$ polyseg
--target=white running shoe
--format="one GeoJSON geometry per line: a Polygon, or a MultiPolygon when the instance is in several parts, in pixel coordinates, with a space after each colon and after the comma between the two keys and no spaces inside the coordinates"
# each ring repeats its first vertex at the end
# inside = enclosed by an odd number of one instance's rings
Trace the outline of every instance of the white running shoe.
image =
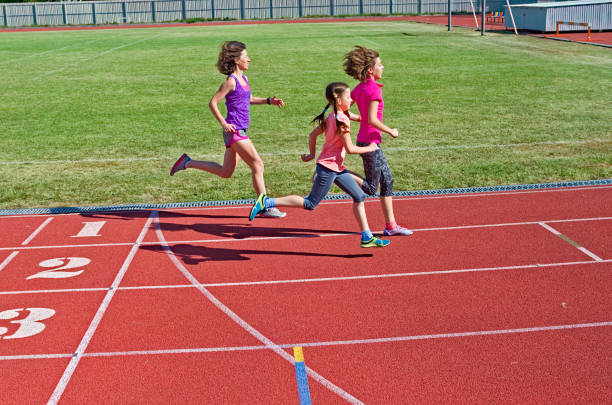
{"type": "Polygon", "coordinates": [[[278,209],[273,207],[274,208],[269,208],[261,212],[257,215],[258,217],[277,218],[282,218],[286,216],[286,213],[284,212],[279,211],[278,209]]]}
{"type": "Polygon", "coordinates": [[[391,236],[402,235],[406,236],[410,235],[414,232],[413,231],[402,227],[398,225],[395,229],[391,230],[385,229],[384,231],[384,235],[387,236],[391,236]]]}

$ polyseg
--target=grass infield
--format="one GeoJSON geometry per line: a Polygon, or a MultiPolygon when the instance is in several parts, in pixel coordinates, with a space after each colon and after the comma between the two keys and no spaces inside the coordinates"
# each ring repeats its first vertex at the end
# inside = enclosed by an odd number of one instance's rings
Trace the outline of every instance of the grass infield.
{"type": "MultiPolygon", "coordinates": [[[[306,152],[311,119],[324,108],[324,88],[331,81],[345,81],[352,87],[357,83],[342,71],[342,57],[355,43],[379,50],[384,66],[385,123],[400,130],[397,140],[385,135],[383,146],[394,175],[396,191],[602,179],[612,177],[612,54],[609,49],[512,35],[489,33],[484,37],[472,30],[422,24],[390,21],[386,22],[333,22],[322,24],[289,24],[175,27],[167,28],[5,33],[0,35],[0,129],[0,209],[246,199],[254,197],[249,168],[241,162],[232,179],[222,179],[194,169],[168,176],[172,163],[184,152],[197,159],[221,161],[224,150],[220,127],[209,112],[207,103],[224,78],[214,67],[221,42],[234,39],[245,42],[252,60],[248,74],[254,96],[281,96],[288,105],[282,110],[264,105],[252,106],[250,136],[264,161],[268,195],[309,194],[314,163],[303,163],[298,155],[306,152]]],[[[360,157],[348,156],[347,167],[363,173],[360,157]]]]}

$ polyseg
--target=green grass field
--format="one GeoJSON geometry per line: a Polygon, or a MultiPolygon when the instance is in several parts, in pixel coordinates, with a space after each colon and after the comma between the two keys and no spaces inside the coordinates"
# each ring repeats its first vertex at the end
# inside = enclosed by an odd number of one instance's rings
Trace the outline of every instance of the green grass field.
{"type": "MultiPolygon", "coordinates": [[[[332,23],[174,27],[170,28],[0,33],[0,145],[0,208],[18,208],[176,202],[254,198],[249,169],[242,162],[229,181],[194,169],[169,177],[170,166],[183,151],[198,159],[221,161],[224,150],[220,127],[209,112],[207,103],[224,78],[214,67],[221,42],[232,39],[246,42],[252,62],[248,74],[254,96],[281,96],[288,106],[282,110],[268,106],[252,106],[250,136],[265,161],[267,192],[273,196],[292,193],[307,195],[314,163],[303,163],[298,155],[306,152],[310,121],[325,106],[324,89],[330,81],[344,81],[353,86],[357,83],[342,71],[342,56],[356,43],[379,50],[384,66],[385,123],[400,130],[397,140],[386,136],[383,146],[395,177],[395,190],[431,189],[612,178],[612,53],[611,49],[525,37],[491,33],[484,37],[475,31],[406,22],[332,23]]],[[[362,173],[361,158],[349,156],[347,166],[362,173]]]]}

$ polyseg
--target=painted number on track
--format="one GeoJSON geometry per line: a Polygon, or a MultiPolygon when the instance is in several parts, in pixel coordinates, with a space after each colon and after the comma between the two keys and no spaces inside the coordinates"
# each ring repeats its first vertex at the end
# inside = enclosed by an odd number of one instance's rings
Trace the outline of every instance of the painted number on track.
{"type": "Polygon", "coordinates": [[[45,323],[38,322],[52,317],[55,313],[55,310],[46,308],[20,308],[18,309],[13,309],[0,312],[0,338],[5,339],[14,339],[30,337],[42,332],[45,328],[45,323]]]}
{"type": "Polygon", "coordinates": [[[102,236],[98,233],[104,225],[105,225],[106,221],[98,221],[94,222],[83,222],[83,226],[77,235],[73,235],[70,237],[91,237],[102,236]]]}
{"type": "Polygon", "coordinates": [[[62,257],[60,258],[54,258],[43,261],[39,263],[39,266],[51,269],[42,271],[27,277],[27,280],[38,278],[46,278],[55,279],[75,277],[84,272],[84,270],[70,271],[65,270],[78,269],[88,265],[91,261],[90,259],[82,257],[62,257]]]}

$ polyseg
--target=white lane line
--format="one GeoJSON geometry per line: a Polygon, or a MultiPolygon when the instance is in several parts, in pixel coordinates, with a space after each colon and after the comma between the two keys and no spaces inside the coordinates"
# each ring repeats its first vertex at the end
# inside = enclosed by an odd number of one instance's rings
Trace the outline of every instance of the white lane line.
{"type": "MultiPolygon", "coordinates": [[[[582,218],[553,220],[490,224],[468,225],[445,227],[419,228],[413,228],[413,232],[455,230],[496,227],[523,226],[524,225],[540,225],[541,222],[552,223],[578,222],[589,221],[597,221],[612,220],[612,217],[596,217],[592,218],[582,218]]],[[[167,241],[167,243],[172,244],[205,243],[220,243],[229,242],[234,243],[251,241],[285,239],[308,238],[348,236],[353,236],[358,233],[353,232],[346,232],[342,233],[335,233],[315,234],[288,236],[269,237],[233,238],[200,239],[167,241]]],[[[98,247],[129,246],[133,243],[123,242],[115,243],[87,244],[61,245],[38,246],[26,247],[10,247],[0,248],[0,251],[7,250],[24,250],[47,249],[65,248],[98,247]]],[[[149,242],[142,242],[141,245],[151,245],[149,246],[161,245],[159,241],[151,241],[149,242]]],[[[382,230],[374,232],[382,234],[382,230]]]]}
{"type": "MultiPolygon", "coordinates": [[[[199,283],[196,278],[192,275],[171,250],[162,233],[157,212],[155,212],[154,217],[155,231],[159,240],[168,256],[180,272],[215,306],[246,331],[292,365],[294,364],[294,358],[268,338],[236,314],[199,283]]],[[[340,397],[353,404],[364,404],[362,402],[308,367],[307,372],[309,376],[340,397]]]]}
{"type": "Polygon", "coordinates": [[[102,56],[123,48],[131,46],[148,40],[152,39],[161,35],[161,33],[145,38],[126,44],[101,52],[93,56],[79,60],[79,61],[66,65],[63,67],[55,70],[51,70],[32,78],[31,80],[35,80],[63,71],[67,69],[81,64],[88,61],[102,56]]]}
{"type": "Polygon", "coordinates": [[[14,251],[1,263],[0,264],[0,271],[2,271],[13,259],[19,252],[20,251],[14,251]]]}
{"type": "Polygon", "coordinates": [[[51,222],[53,219],[53,217],[49,217],[25,240],[22,243],[23,246],[27,245],[45,228],[47,224],[51,222]]]}
{"type": "Polygon", "coordinates": [[[378,43],[374,41],[368,39],[361,36],[358,36],[356,37],[364,41],[368,42],[377,46],[377,47],[381,47],[381,44],[378,43]]]}
{"type": "Polygon", "coordinates": [[[526,269],[556,267],[600,263],[611,263],[612,259],[608,260],[600,261],[563,262],[561,263],[539,264],[495,267],[449,270],[430,271],[407,273],[395,273],[375,275],[352,276],[302,279],[275,280],[263,281],[242,282],[214,283],[205,284],[206,287],[228,287],[239,286],[262,285],[281,284],[300,283],[321,282],[338,281],[357,280],[408,277],[425,276],[451,274],[513,270],[526,269]]]}
{"type": "Polygon", "coordinates": [[[42,359],[65,358],[73,357],[73,353],[68,354],[64,353],[65,354],[46,354],[24,355],[10,355],[0,356],[0,361],[5,360],[19,360],[42,359]]]}
{"type": "MultiPolygon", "coordinates": [[[[445,339],[461,337],[469,337],[527,333],[603,327],[612,326],[612,322],[598,322],[560,325],[494,330],[477,331],[419,335],[378,338],[314,342],[281,344],[277,346],[283,349],[289,349],[295,346],[310,347],[318,347],[348,345],[371,344],[395,342],[402,342],[420,340],[445,339]]],[[[255,346],[239,346],[183,349],[148,350],[111,352],[98,352],[86,353],[82,357],[110,357],[114,356],[155,355],[220,352],[237,351],[269,350],[269,346],[263,345],[255,346]]],[[[73,354],[40,354],[36,355],[14,355],[0,356],[0,361],[5,360],[42,359],[72,357],[73,354]]]]}
{"type": "Polygon", "coordinates": [[[598,322],[594,323],[573,324],[538,327],[481,331],[435,334],[397,337],[387,338],[365,339],[337,341],[310,343],[295,343],[303,347],[308,347],[312,346],[316,347],[355,344],[363,344],[380,343],[395,342],[419,340],[479,336],[507,334],[524,333],[560,330],[584,328],[590,328],[612,326],[612,322],[598,322]]]}
{"type": "Polygon", "coordinates": [[[539,222],[539,226],[540,225],[552,233],[559,237],[585,254],[599,262],[601,262],[604,260],[599,257],[565,235],[564,235],[552,227],[543,222],[539,222]]]}
{"type": "Polygon", "coordinates": [[[27,55],[22,57],[11,59],[4,61],[0,62],[0,65],[8,64],[26,59],[32,58],[59,51],[75,47],[84,46],[89,45],[93,43],[102,40],[100,39],[96,39],[88,41],[82,44],[78,43],[69,45],[59,48],[52,49],[45,51],[37,53],[27,55]]]}
{"type": "MultiPolygon", "coordinates": [[[[558,267],[595,264],[612,263],[612,259],[607,260],[597,261],[559,262],[556,263],[534,264],[480,268],[473,268],[429,271],[406,273],[390,273],[369,275],[313,278],[301,279],[270,280],[254,281],[195,284],[139,286],[119,287],[118,290],[137,290],[160,289],[190,288],[199,287],[225,287],[248,286],[302,283],[327,282],[357,280],[409,277],[482,272],[500,271],[530,269],[543,269],[553,267],[558,267]]],[[[87,292],[107,291],[107,288],[80,288],[76,289],[38,290],[8,291],[0,292],[0,295],[10,295],[44,293],[87,292]]]]}
{"type": "Polygon", "coordinates": [[[262,345],[258,345],[254,346],[245,346],[223,347],[201,348],[177,349],[153,350],[130,351],[118,352],[111,352],[89,353],[83,357],[96,357],[119,356],[142,355],[178,354],[191,353],[205,353],[218,352],[241,351],[264,350],[268,350],[269,347],[262,345]]]}
{"type": "Polygon", "coordinates": [[[55,293],[61,293],[84,292],[91,292],[108,291],[108,288],[96,287],[98,288],[85,288],[63,289],[36,290],[9,291],[1,291],[0,295],[15,295],[24,294],[55,293]]]}
{"type": "MultiPolygon", "coordinates": [[[[21,247],[7,248],[0,248],[0,251],[7,250],[28,250],[45,249],[68,248],[94,247],[107,247],[126,246],[130,246],[134,243],[124,242],[117,242],[115,243],[110,243],[88,244],[84,244],[62,245],[54,245],[32,246],[21,247]]],[[[152,244],[158,244],[157,242],[152,244]]]]}
{"type": "Polygon", "coordinates": [[[152,212],[142,229],[137,239],[124,262],[103,300],[71,360],[64,372],[48,402],[47,405],[55,404],[59,401],[67,385],[79,362],[86,350],[96,330],[123,278],[127,270],[135,256],[145,235],[149,229],[151,223],[155,212],[152,212]]]}
{"type": "MultiPolygon", "coordinates": [[[[351,232],[344,232],[342,233],[333,233],[315,234],[288,236],[279,236],[277,237],[269,236],[242,238],[234,238],[230,239],[224,238],[196,240],[190,240],[168,241],[168,243],[173,244],[202,243],[216,243],[229,242],[233,243],[238,242],[266,240],[290,239],[305,238],[333,237],[344,236],[353,236],[359,233],[351,232]]],[[[525,222],[504,223],[492,224],[468,225],[445,227],[419,228],[412,228],[414,232],[434,231],[455,230],[472,229],[496,227],[524,226],[527,225],[539,225],[541,221],[529,221],[525,222]]],[[[563,222],[597,221],[604,220],[612,220],[612,217],[598,217],[596,218],[566,219],[562,220],[553,220],[545,221],[550,223],[563,222]]],[[[142,244],[156,245],[159,242],[146,242],[142,244]]],[[[382,230],[374,232],[382,235],[382,230]]]]}

